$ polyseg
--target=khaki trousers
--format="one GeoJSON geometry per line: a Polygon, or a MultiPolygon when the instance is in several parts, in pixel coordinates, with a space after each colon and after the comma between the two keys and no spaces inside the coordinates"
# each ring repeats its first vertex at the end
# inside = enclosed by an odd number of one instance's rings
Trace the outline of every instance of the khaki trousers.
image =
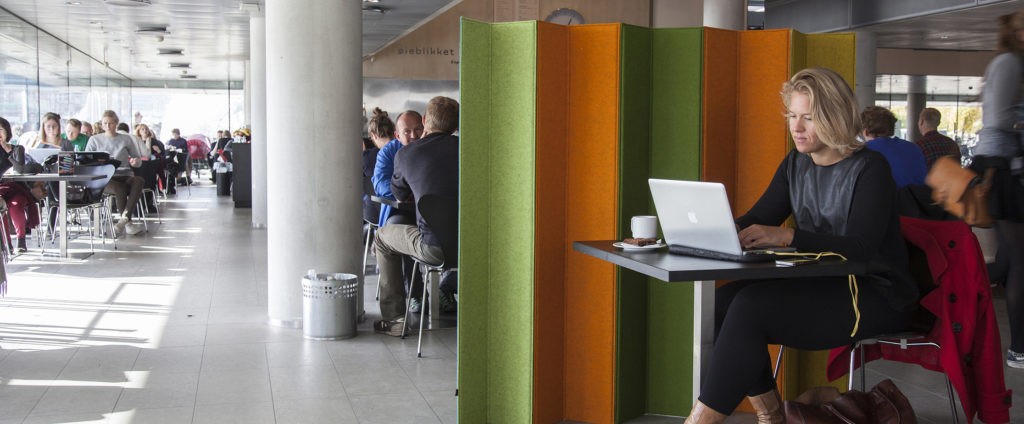
{"type": "Polygon", "coordinates": [[[404,280],[402,270],[402,255],[409,255],[432,264],[441,264],[445,260],[440,246],[435,246],[424,243],[418,227],[412,225],[388,224],[378,229],[374,242],[377,260],[380,271],[378,283],[380,284],[380,309],[383,320],[395,320],[404,316],[406,308],[404,280]]]}

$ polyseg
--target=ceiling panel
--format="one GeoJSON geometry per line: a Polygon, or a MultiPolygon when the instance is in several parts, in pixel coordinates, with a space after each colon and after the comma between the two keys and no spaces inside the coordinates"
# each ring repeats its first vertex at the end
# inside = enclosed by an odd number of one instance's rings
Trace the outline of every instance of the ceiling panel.
{"type": "MultiPolygon", "coordinates": [[[[168,68],[170,62],[189,62],[191,67],[186,72],[205,80],[243,79],[244,62],[249,56],[249,15],[240,10],[240,0],[151,0],[151,5],[142,7],[126,7],[107,4],[102,0],[0,0],[0,6],[35,25],[131,78],[147,80],[178,79],[183,70],[168,68]],[[139,27],[165,26],[170,34],[144,35],[135,33],[139,27]],[[162,56],[157,53],[160,48],[178,48],[184,50],[184,56],[162,56]]],[[[363,55],[371,53],[418,24],[444,6],[462,0],[381,0],[376,3],[365,3],[366,7],[376,7],[385,13],[363,11],[363,55]]],[[[0,38],[22,40],[27,44],[36,45],[36,33],[25,33],[18,23],[0,19],[0,38]]],[[[52,42],[40,39],[46,49],[53,50],[52,42]]]]}

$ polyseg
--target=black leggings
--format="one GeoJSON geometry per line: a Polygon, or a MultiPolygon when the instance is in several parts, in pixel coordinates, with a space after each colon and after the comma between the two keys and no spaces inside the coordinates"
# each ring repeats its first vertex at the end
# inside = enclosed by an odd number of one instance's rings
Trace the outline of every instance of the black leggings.
{"type": "Polygon", "coordinates": [[[996,232],[999,244],[999,254],[1005,257],[1007,266],[1005,282],[1005,293],[1010,332],[1010,349],[1019,353],[1024,352],[1024,223],[999,220],[996,224],[996,232]]]}
{"type": "Polygon", "coordinates": [[[855,321],[851,298],[846,277],[828,277],[824,278],[782,280],[743,280],[730,283],[716,290],[716,339],[707,377],[703,383],[699,399],[702,403],[723,414],[730,414],[745,396],[759,395],[776,388],[767,344],[779,344],[805,350],[820,350],[848,345],[857,340],[880,334],[902,331],[907,326],[904,313],[891,307],[882,292],[874,282],[858,279],[860,320],[859,329],[854,338],[849,337],[855,321]]]}

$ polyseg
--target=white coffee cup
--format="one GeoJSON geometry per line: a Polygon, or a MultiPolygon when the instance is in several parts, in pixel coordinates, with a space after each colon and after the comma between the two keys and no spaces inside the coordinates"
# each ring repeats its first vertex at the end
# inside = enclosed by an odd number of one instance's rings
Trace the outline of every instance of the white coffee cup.
{"type": "Polygon", "coordinates": [[[657,217],[648,215],[649,216],[633,216],[631,220],[631,229],[633,238],[647,238],[652,239],[656,238],[658,225],[657,221],[657,217]]]}

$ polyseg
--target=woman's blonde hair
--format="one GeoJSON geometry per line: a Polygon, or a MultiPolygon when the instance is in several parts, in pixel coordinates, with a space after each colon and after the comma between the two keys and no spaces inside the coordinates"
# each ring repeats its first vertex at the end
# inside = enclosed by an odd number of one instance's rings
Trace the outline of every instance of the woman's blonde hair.
{"type": "Polygon", "coordinates": [[[151,136],[152,132],[146,124],[138,124],[134,129],[134,135],[140,138],[140,139],[144,137],[140,134],[140,130],[144,128],[151,136]]]}
{"type": "Polygon", "coordinates": [[[999,26],[998,43],[999,51],[1020,54],[1024,51],[1024,47],[1017,37],[1016,32],[1020,30],[1024,30],[1024,9],[1020,9],[1012,13],[1000,16],[997,20],[999,26]]]}
{"type": "Polygon", "coordinates": [[[54,120],[57,122],[58,128],[58,132],[61,126],[61,116],[58,114],[53,112],[49,112],[45,114],[40,122],[39,132],[36,140],[34,144],[30,148],[39,146],[44,144],[46,136],[45,133],[45,125],[47,121],[54,120]]]}
{"type": "Polygon", "coordinates": [[[790,106],[792,94],[797,92],[808,96],[816,134],[819,140],[828,147],[836,150],[843,156],[859,150],[865,146],[855,138],[860,131],[859,106],[852,89],[838,73],[827,68],[818,67],[800,70],[789,81],[784,83],[780,93],[787,110],[790,106]]]}

